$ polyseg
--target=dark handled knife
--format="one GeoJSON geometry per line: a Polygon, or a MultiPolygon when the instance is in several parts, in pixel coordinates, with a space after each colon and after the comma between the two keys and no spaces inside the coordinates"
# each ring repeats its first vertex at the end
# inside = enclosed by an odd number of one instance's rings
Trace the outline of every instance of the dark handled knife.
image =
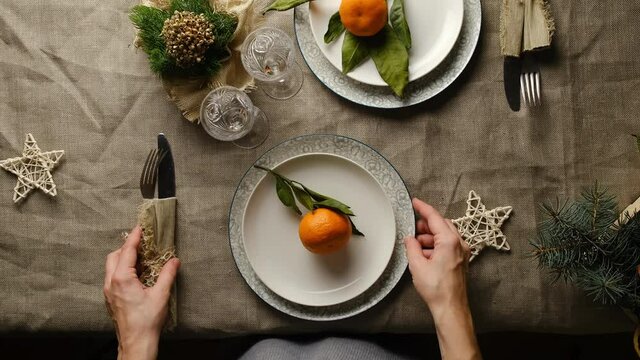
{"type": "Polygon", "coordinates": [[[520,76],[522,64],[521,63],[521,58],[509,56],[506,56],[504,60],[504,87],[507,101],[512,111],[520,111],[520,76]]]}
{"type": "Polygon", "coordinates": [[[174,163],[170,146],[168,141],[164,134],[160,133],[158,136],[158,148],[160,152],[164,154],[164,156],[158,166],[158,198],[164,198],[175,197],[176,193],[174,163]]]}

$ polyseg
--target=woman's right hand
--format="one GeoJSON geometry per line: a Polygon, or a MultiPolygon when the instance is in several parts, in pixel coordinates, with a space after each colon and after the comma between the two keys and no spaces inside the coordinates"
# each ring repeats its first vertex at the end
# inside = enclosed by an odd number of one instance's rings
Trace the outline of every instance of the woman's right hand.
{"type": "Polygon", "coordinates": [[[407,237],[405,241],[409,263],[409,268],[413,278],[414,286],[435,317],[441,312],[452,307],[467,307],[466,278],[467,266],[470,253],[469,247],[462,239],[451,221],[442,217],[436,209],[418,199],[413,199],[413,205],[420,218],[416,223],[417,237],[407,237]]]}
{"type": "Polygon", "coordinates": [[[408,236],[405,241],[410,270],[415,288],[427,305],[433,316],[440,347],[441,354],[443,359],[480,359],[481,356],[475,335],[467,295],[467,267],[470,255],[470,248],[462,239],[451,221],[442,217],[436,209],[418,199],[413,199],[413,205],[420,218],[416,223],[417,237],[408,236]]]}

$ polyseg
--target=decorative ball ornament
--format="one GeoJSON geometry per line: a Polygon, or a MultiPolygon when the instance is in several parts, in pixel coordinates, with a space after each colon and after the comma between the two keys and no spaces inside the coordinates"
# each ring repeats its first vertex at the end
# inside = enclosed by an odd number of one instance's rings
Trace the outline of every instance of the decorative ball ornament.
{"type": "Polygon", "coordinates": [[[0,161],[0,167],[14,174],[18,177],[14,192],[13,200],[15,204],[24,199],[36,188],[51,196],[56,196],[57,192],[56,187],[51,172],[59,163],[64,154],[64,150],[59,150],[43,152],[41,151],[31,133],[28,133],[24,145],[24,149],[21,156],[0,161]]]}
{"type": "Polygon", "coordinates": [[[206,51],[214,42],[215,38],[213,34],[212,24],[208,22],[204,15],[186,11],[175,11],[170,18],[165,20],[161,33],[165,43],[167,55],[174,59],[178,66],[184,68],[188,68],[196,64],[201,64],[204,60],[206,51]]]}
{"type": "Polygon", "coordinates": [[[508,218],[512,210],[512,206],[500,207],[491,210],[487,210],[480,197],[472,190],[469,194],[467,201],[467,208],[465,216],[452,221],[458,230],[464,241],[469,245],[471,252],[470,261],[474,259],[486,246],[490,246],[498,250],[510,251],[510,247],[505,236],[501,231],[501,227],[508,218]]]}

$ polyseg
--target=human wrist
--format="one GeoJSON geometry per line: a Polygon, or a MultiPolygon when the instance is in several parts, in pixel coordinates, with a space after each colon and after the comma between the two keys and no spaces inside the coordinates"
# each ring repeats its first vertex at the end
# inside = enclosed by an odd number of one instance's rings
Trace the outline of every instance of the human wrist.
{"type": "Polygon", "coordinates": [[[156,359],[158,350],[159,334],[152,332],[140,332],[133,335],[123,337],[119,345],[119,350],[121,354],[118,359],[129,360],[129,359],[136,360],[140,359],[147,360],[156,359]]]}
{"type": "Polygon", "coordinates": [[[441,307],[432,313],[443,359],[482,359],[477,344],[471,312],[466,302],[463,304],[459,304],[441,307]]]}
{"type": "Polygon", "coordinates": [[[469,307],[466,305],[452,305],[448,306],[444,306],[440,307],[435,310],[430,309],[436,328],[443,328],[449,325],[453,325],[469,327],[473,327],[472,316],[469,307]]]}
{"type": "Polygon", "coordinates": [[[445,321],[450,321],[454,318],[466,318],[471,316],[466,293],[461,296],[455,296],[442,298],[437,301],[426,301],[428,307],[436,324],[445,321]]]}

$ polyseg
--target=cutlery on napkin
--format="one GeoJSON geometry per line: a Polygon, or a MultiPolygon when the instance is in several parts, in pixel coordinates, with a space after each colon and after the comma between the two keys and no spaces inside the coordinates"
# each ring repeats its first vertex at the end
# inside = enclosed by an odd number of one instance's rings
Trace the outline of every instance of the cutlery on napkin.
{"type": "Polygon", "coordinates": [[[522,52],[544,49],[550,46],[555,29],[555,25],[547,0],[503,0],[500,22],[500,34],[501,52],[504,57],[504,80],[505,92],[510,108],[516,112],[520,107],[520,84],[519,80],[521,67],[521,56],[522,52]]]}
{"type": "MultiPolygon", "coordinates": [[[[175,256],[175,223],[176,214],[175,179],[174,164],[169,144],[164,134],[158,134],[158,150],[162,155],[157,167],[157,176],[158,198],[145,198],[139,209],[138,222],[144,231],[139,252],[139,258],[142,273],[139,277],[145,286],[154,286],[162,266],[169,260],[175,256]]],[[[165,329],[172,330],[177,324],[176,282],[174,283],[169,302],[169,315],[165,324],[165,329]]]]}

